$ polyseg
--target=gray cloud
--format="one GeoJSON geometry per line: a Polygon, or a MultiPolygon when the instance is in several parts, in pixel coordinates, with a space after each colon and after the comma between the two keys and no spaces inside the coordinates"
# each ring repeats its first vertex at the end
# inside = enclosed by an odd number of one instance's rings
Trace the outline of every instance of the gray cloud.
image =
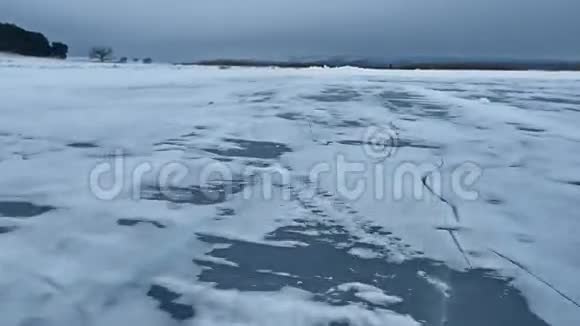
{"type": "Polygon", "coordinates": [[[184,60],[213,57],[275,57],[349,55],[379,57],[431,56],[436,57],[456,56],[542,58],[580,58],[580,20],[576,17],[580,10],[580,2],[576,0],[337,0],[328,1],[294,0],[108,0],[89,1],[69,0],[1,0],[0,5],[0,21],[10,21],[43,32],[51,39],[64,41],[70,44],[75,54],[85,54],[91,45],[104,44],[114,46],[118,55],[137,56],[148,55],[167,60],[184,60]]]}

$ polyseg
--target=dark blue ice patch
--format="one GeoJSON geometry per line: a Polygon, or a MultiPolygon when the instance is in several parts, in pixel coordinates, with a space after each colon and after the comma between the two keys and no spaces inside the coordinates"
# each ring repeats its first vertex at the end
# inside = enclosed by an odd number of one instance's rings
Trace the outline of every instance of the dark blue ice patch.
{"type": "Polygon", "coordinates": [[[369,123],[365,121],[359,120],[343,120],[339,122],[334,126],[339,127],[354,128],[358,128],[368,126],[369,123]]]}
{"type": "Polygon", "coordinates": [[[445,92],[447,92],[460,93],[468,91],[465,89],[450,87],[434,87],[431,89],[438,91],[445,92]]]}
{"type": "Polygon", "coordinates": [[[176,139],[172,138],[174,139],[169,139],[155,143],[154,146],[162,146],[166,145],[171,146],[183,146],[184,144],[184,140],[182,139],[176,139]]]}
{"type": "Polygon", "coordinates": [[[277,92],[273,91],[261,91],[259,92],[255,92],[251,94],[247,95],[242,95],[241,97],[251,103],[263,103],[271,101],[275,98],[277,92]]]}
{"type": "Polygon", "coordinates": [[[216,148],[205,148],[204,150],[210,153],[221,156],[230,157],[257,158],[255,159],[277,159],[284,154],[292,151],[292,149],[285,144],[275,142],[250,140],[230,138],[226,138],[225,141],[235,146],[235,148],[228,148],[224,149],[216,148]]]}
{"type": "Polygon", "coordinates": [[[13,232],[13,231],[17,230],[17,227],[13,226],[0,226],[0,234],[4,234],[13,232]]]}
{"type": "MultiPolygon", "coordinates": [[[[315,300],[338,306],[360,303],[371,309],[386,308],[357,297],[355,293],[337,291],[337,286],[345,283],[358,282],[380,288],[388,294],[400,297],[403,301],[387,307],[400,314],[407,314],[427,326],[517,326],[548,326],[545,322],[531,312],[526,301],[520,292],[511,286],[511,280],[500,278],[493,270],[475,269],[463,271],[454,270],[439,261],[422,258],[415,258],[399,263],[392,263],[384,259],[362,259],[348,253],[353,246],[360,247],[364,244],[356,243],[344,228],[321,223],[309,224],[281,228],[267,236],[266,240],[285,241],[299,241],[309,245],[305,247],[278,247],[199,234],[199,240],[210,243],[230,244],[228,248],[214,249],[209,255],[236,263],[238,267],[199,261],[195,263],[210,268],[203,271],[199,277],[199,281],[215,283],[218,289],[236,289],[242,291],[278,291],[287,286],[299,288],[315,294],[315,300]],[[432,283],[427,277],[440,280],[449,285],[449,291],[443,291],[432,283]],[[320,235],[308,235],[300,232],[305,230],[319,231],[320,235]]],[[[377,235],[388,233],[381,227],[371,227],[367,230],[377,235]]],[[[367,244],[370,249],[381,250],[367,244]]],[[[348,324],[347,320],[339,322],[348,324]]]]}
{"type": "Polygon", "coordinates": [[[499,198],[489,198],[485,200],[488,204],[495,205],[503,205],[505,201],[499,198]]]}
{"type": "Polygon", "coordinates": [[[198,137],[201,135],[197,132],[192,132],[185,134],[180,137],[182,138],[193,138],[198,137]]]}
{"type": "Polygon", "coordinates": [[[183,295],[171,291],[163,286],[157,285],[152,285],[146,295],[156,300],[159,304],[159,309],[169,314],[174,320],[181,321],[187,320],[195,317],[195,311],[192,306],[184,304],[173,302],[178,299],[183,295]]]}
{"type": "Polygon", "coordinates": [[[87,149],[90,148],[96,148],[100,147],[96,144],[91,142],[71,142],[73,143],[68,143],[67,146],[73,148],[87,149]]]}
{"type": "MultiPolygon", "coordinates": [[[[441,147],[440,145],[415,142],[409,140],[403,139],[393,139],[391,144],[386,144],[386,145],[397,148],[402,148],[406,147],[410,148],[431,149],[440,149],[441,147]]],[[[341,140],[336,142],[339,144],[354,146],[375,146],[372,143],[359,140],[341,140]]],[[[386,151],[389,149],[387,147],[386,151]]]]}
{"type": "Polygon", "coordinates": [[[272,164],[266,161],[247,161],[249,162],[245,162],[245,165],[249,167],[263,168],[267,168],[271,166],[272,166],[272,164]]]}
{"type": "Polygon", "coordinates": [[[141,192],[141,198],[146,200],[163,201],[179,204],[208,205],[214,205],[226,202],[232,195],[242,192],[248,184],[248,181],[242,180],[232,180],[230,181],[223,181],[201,186],[196,185],[187,187],[180,187],[174,186],[163,189],[157,186],[145,186],[141,192]]]}
{"type": "Polygon", "coordinates": [[[518,126],[517,129],[523,131],[534,133],[540,133],[545,132],[545,130],[540,128],[529,127],[525,126],[518,126]]]}
{"type": "Polygon", "coordinates": [[[287,120],[293,121],[302,120],[306,120],[304,116],[302,114],[290,112],[283,112],[285,113],[280,113],[276,115],[276,117],[287,120]]]}
{"type": "Polygon", "coordinates": [[[159,222],[142,219],[130,219],[122,218],[117,221],[117,224],[121,226],[135,226],[139,224],[150,224],[158,228],[162,229],[166,228],[166,226],[159,222]]]}
{"type": "Polygon", "coordinates": [[[27,218],[41,215],[52,210],[57,209],[51,206],[45,205],[38,205],[28,202],[6,201],[0,201],[0,216],[12,217],[23,218],[27,218]]]}
{"type": "Polygon", "coordinates": [[[378,95],[379,101],[381,101],[384,107],[397,114],[413,115],[414,116],[426,118],[434,118],[448,120],[455,118],[455,116],[451,114],[447,107],[431,101],[427,98],[418,95],[400,91],[384,91],[378,95]]]}
{"type": "Polygon", "coordinates": [[[569,185],[578,186],[580,186],[580,181],[576,180],[570,180],[569,181],[565,181],[563,182],[569,185]]]}
{"type": "Polygon", "coordinates": [[[230,208],[218,208],[218,216],[223,216],[221,217],[228,216],[234,216],[235,214],[235,210],[230,208]]]}
{"type": "Polygon", "coordinates": [[[545,129],[534,127],[526,125],[516,122],[507,122],[507,124],[513,126],[517,129],[521,131],[532,133],[542,133],[546,131],[545,129]]]}
{"type": "Polygon", "coordinates": [[[578,106],[580,106],[580,99],[562,98],[557,97],[539,96],[532,96],[531,100],[539,102],[549,103],[560,104],[578,106]]]}

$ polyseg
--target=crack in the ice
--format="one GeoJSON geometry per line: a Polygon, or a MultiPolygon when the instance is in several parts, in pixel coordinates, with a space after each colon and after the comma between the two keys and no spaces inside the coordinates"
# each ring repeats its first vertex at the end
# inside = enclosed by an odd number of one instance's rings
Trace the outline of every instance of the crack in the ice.
{"type": "Polygon", "coordinates": [[[492,252],[502,259],[508,262],[524,271],[541,283],[548,287],[555,292],[560,296],[580,309],[580,304],[572,298],[564,293],[553,285],[538,275],[533,272],[527,267],[521,263],[495,250],[490,249],[492,252]]]}
{"type": "Polygon", "coordinates": [[[448,230],[448,231],[458,250],[462,255],[469,269],[472,269],[473,267],[465,251],[456,235],[455,231],[451,230],[448,230]]]}
{"type": "MultiPolygon", "coordinates": [[[[458,209],[456,205],[452,203],[441,195],[436,193],[432,187],[428,184],[427,179],[431,173],[429,172],[423,176],[421,180],[424,187],[441,201],[450,207],[453,213],[454,218],[458,223],[461,221],[458,209]]],[[[446,229],[453,241],[457,249],[463,257],[469,269],[474,268],[470,261],[467,254],[457,236],[456,230],[450,229],[446,229]]],[[[442,159],[438,169],[443,168],[444,162],[442,159]]]]}
{"type": "Polygon", "coordinates": [[[432,189],[432,187],[428,184],[427,179],[429,175],[429,173],[425,175],[421,178],[423,185],[435,196],[441,201],[448,205],[451,209],[455,220],[459,223],[461,221],[457,206],[432,189]]]}

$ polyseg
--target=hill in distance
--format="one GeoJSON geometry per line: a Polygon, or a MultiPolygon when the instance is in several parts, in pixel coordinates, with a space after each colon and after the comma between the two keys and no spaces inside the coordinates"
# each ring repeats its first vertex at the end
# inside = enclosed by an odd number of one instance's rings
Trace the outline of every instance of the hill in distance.
{"type": "Polygon", "coordinates": [[[65,59],[67,57],[68,47],[66,44],[59,42],[54,42],[50,43],[48,39],[41,33],[28,31],[16,25],[7,23],[0,23],[0,52],[5,52],[18,54],[27,56],[44,57],[49,57],[65,59]]]}

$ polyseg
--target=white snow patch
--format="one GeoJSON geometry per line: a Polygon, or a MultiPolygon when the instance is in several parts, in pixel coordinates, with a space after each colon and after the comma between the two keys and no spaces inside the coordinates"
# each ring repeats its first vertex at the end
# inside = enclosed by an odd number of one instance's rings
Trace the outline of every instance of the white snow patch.
{"type": "Polygon", "coordinates": [[[411,325],[421,325],[410,317],[399,315],[387,310],[378,310],[370,311],[355,305],[336,307],[312,301],[310,293],[292,288],[286,288],[279,292],[246,292],[217,290],[205,285],[194,285],[173,279],[162,278],[157,280],[163,285],[176,292],[185,295],[181,302],[191,302],[200,314],[191,322],[196,325],[236,325],[269,326],[273,323],[284,326],[301,326],[327,324],[333,322],[347,322],[351,325],[380,326],[392,324],[404,326],[411,325]]]}
{"type": "Polygon", "coordinates": [[[355,282],[351,283],[345,283],[340,285],[336,287],[339,291],[348,292],[354,292],[354,295],[370,303],[377,305],[382,305],[386,306],[400,303],[404,300],[402,298],[395,296],[388,295],[382,290],[374,286],[362,283],[355,282]]]}
{"type": "Polygon", "coordinates": [[[433,286],[439,291],[446,297],[450,297],[451,293],[451,287],[446,283],[439,279],[429,275],[425,272],[423,271],[419,271],[418,270],[417,275],[423,278],[430,284],[433,286]]]}
{"type": "Polygon", "coordinates": [[[381,258],[382,254],[373,250],[367,248],[353,247],[355,248],[351,248],[348,252],[349,254],[363,259],[374,259],[381,258]]]}

